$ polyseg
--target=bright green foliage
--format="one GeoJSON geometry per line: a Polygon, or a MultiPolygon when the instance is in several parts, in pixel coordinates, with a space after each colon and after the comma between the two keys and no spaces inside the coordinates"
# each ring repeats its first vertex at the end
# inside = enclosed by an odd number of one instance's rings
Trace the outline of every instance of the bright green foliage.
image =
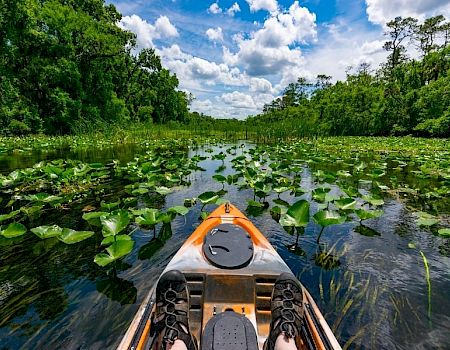
{"type": "Polygon", "coordinates": [[[450,228],[445,228],[447,229],[440,229],[438,232],[439,236],[446,238],[450,238],[450,228]]]}
{"type": "Polygon", "coordinates": [[[386,41],[383,47],[389,54],[386,62],[376,71],[367,62],[349,69],[346,80],[332,83],[332,76],[318,75],[314,82],[300,77],[297,82],[289,85],[280,97],[265,106],[262,115],[248,118],[246,125],[261,135],[295,136],[316,135],[401,135],[415,134],[422,136],[450,137],[450,42],[448,38],[449,22],[441,15],[426,20],[420,25],[417,19],[398,17],[386,24],[386,41]],[[422,50],[422,57],[418,59],[408,59],[406,42],[411,42],[422,50]],[[448,39],[440,41],[436,39],[440,36],[448,39]]]}
{"type": "Polygon", "coordinates": [[[94,232],[90,231],[77,231],[70,229],[64,228],[61,235],[57,237],[59,238],[58,239],[66,244],[74,244],[82,241],[89,238],[94,235],[94,232]]]}
{"type": "Polygon", "coordinates": [[[280,223],[282,226],[291,227],[304,227],[308,225],[309,221],[309,215],[310,205],[308,201],[304,200],[300,200],[295,203],[291,206],[290,206],[285,214],[281,216],[280,223]]]}
{"type": "Polygon", "coordinates": [[[417,224],[420,226],[424,226],[428,227],[433,226],[439,223],[440,222],[439,218],[436,217],[430,214],[424,212],[420,212],[416,214],[418,215],[417,224]]]}
{"type": "Polygon", "coordinates": [[[60,236],[63,232],[63,228],[60,227],[56,225],[51,225],[53,226],[42,226],[34,228],[31,229],[31,233],[32,232],[37,236],[42,239],[46,239],[60,236]]]}
{"type": "Polygon", "coordinates": [[[44,1],[30,0],[1,0],[0,5],[0,101],[0,126],[2,132],[19,135],[43,131],[52,134],[61,134],[86,130],[97,130],[112,123],[124,125],[131,122],[146,122],[164,123],[172,120],[183,121],[187,114],[187,95],[177,90],[178,78],[162,67],[160,60],[153,49],[144,49],[137,56],[132,52],[137,48],[135,35],[119,28],[116,23],[122,18],[113,5],[108,5],[102,0],[69,1],[57,0],[44,1]]]}
{"type": "Polygon", "coordinates": [[[359,209],[354,211],[358,217],[361,221],[370,219],[377,218],[383,215],[383,211],[381,210],[374,210],[370,211],[362,209],[359,209]]]}
{"type": "Polygon", "coordinates": [[[205,192],[199,195],[198,198],[203,205],[214,203],[219,199],[219,194],[218,196],[215,192],[211,192],[211,191],[209,192],[205,192]]]}
{"type": "Polygon", "coordinates": [[[23,235],[27,232],[27,228],[22,224],[18,223],[12,223],[5,227],[1,226],[0,227],[0,235],[1,235],[6,238],[13,238],[18,237],[23,235]]]}
{"type": "Polygon", "coordinates": [[[346,221],[347,217],[345,215],[341,215],[337,212],[328,210],[323,210],[318,212],[313,216],[313,217],[317,224],[321,225],[322,227],[326,227],[331,225],[342,224],[346,221]]]}
{"type": "Polygon", "coordinates": [[[143,210],[142,210],[138,217],[137,216],[135,220],[138,225],[145,228],[152,228],[162,220],[161,214],[157,209],[147,208],[143,210]]]}
{"type": "Polygon", "coordinates": [[[114,236],[120,233],[127,228],[131,220],[129,212],[125,210],[117,210],[108,215],[103,216],[100,218],[102,226],[102,233],[104,237],[114,236]]]}
{"type": "Polygon", "coordinates": [[[107,253],[100,253],[95,256],[94,262],[103,267],[129,254],[132,250],[134,246],[134,241],[130,240],[118,240],[110,245],[106,250],[107,253]]]}

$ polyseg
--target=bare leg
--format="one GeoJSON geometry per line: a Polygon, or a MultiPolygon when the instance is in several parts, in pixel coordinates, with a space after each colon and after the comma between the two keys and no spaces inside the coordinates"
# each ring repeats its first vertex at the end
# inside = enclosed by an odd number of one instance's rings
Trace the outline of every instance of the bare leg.
{"type": "Polygon", "coordinates": [[[296,343],[295,345],[295,341],[293,338],[289,338],[284,335],[284,333],[281,333],[278,337],[276,341],[274,350],[297,350],[296,343]]]}
{"type": "Polygon", "coordinates": [[[187,350],[187,348],[184,342],[180,340],[177,339],[173,344],[168,346],[167,349],[170,350],[187,350]]]}

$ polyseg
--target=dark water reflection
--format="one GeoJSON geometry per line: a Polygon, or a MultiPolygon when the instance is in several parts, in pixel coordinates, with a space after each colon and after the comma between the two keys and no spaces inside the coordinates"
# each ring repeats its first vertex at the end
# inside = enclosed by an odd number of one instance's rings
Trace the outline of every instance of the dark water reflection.
{"type": "MultiPolygon", "coordinates": [[[[321,227],[311,223],[300,238],[298,248],[291,249],[296,237],[287,235],[266,209],[258,212],[247,212],[254,223],[268,238],[293,271],[311,292],[342,345],[347,344],[350,349],[450,349],[450,258],[441,252],[449,251],[448,242],[418,229],[412,216],[404,205],[392,199],[386,199],[383,217],[368,222],[366,228],[352,222],[326,229],[318,246],[316,239],[321,227]],[[418,251],[407,247],[409,242],[415,242],[428,258],[431,272],[432,294],[432,308],[431,321],[427,317],[427,288],[423,263],[418,251]]],[[[199,224],[200,207],[196,206],[186,217],[179,217],[173,222],[171,231],[161,227],[157,238],[153,240],[153,232],[136,231],[133,236],[136,244],[132,254],[112,270],[102,269],[93,262],[93,256],[97,253],[101,238],[95,236],[79,244],[67,246],[55,239],[41,241],[31,235],[12,240],[0,239],[0,349],[112,349],[117,346],[147,292],[184,241],[199,224]]],[[[3,173],[15,168],[31,166],[39,160],[66,157],[90,162],[132,159],[138,150],[135,146],[114,149],[77,151],[62,150],[26,155],[13,155],[0,158],[0,168],[3,173]]],[[[207,160],[198,164],[207,171],[194,173],[189,177],[193,184],[154,201],[154,205],[168,208],[206,191],[219,191],[223,186],[210,178],[222,163],[218,160],[207,160]]],[[[51,213],[45,217],[36,219],[36,225],[53,223],[82,229],[81,207],[61,217],[61,213],[51,213]]],[[[243,210],[247,207],[246,200],[253,197],[252,191],[226,185],[226,198],[243,210]]],[[[301,187],[310,188],[313,184],[309,169],[304,170],[301,187]]],[[[223,175],[233,174],[230,163],[231,156],[225,160],[223,175]]],[[[290,203],[297,200],[285,193],[280,198],[290,203]]],[[[213,146],[214,154],[227,149],[213,146]]],[[[113,187],[120,193],[121,183],[113,183],[113,187]]],[[[209,156],[203,149],[191,152],[209,156]]],[[[271,206],[276,196],[268,197],[271,206]]]]}

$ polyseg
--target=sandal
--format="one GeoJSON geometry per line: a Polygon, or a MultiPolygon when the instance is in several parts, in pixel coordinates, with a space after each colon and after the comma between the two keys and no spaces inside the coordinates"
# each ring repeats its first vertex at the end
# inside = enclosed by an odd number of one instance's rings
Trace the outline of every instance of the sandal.
{"type": "Polygon", "coordinates": [[[291,274],[284,273],[279,276],[274,285],[271,301],[271,305],[272,323],[271,321],[269,336],[264,345],[264,350],[274,350],[277,338],[282,332],[286,337],[294,339],[299,336],[303,321],[304,312],[303,307],[303,294],[301,286],[298,280],[291,274]]]}
{"type": "Polygon", "coordinates": [[[178,339],[184,342],[188,350],[197,350],[197,345],[196,340],[189,331],[189,299],[187,286],[187,282],[184,275],[179,270],[174,270],[166,273],[159,279],[156,291],[156,315],[151,328],[151,336],[158,334],[162,335],[163,349],[166,349],[168,344],[173,344],[178,339]]]}

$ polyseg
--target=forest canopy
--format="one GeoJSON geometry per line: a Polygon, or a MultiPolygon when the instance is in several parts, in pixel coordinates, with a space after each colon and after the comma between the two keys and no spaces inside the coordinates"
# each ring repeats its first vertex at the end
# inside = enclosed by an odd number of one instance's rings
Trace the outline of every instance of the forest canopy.
{"type": "Polygon", "coordinates": [[[366,63],[348,69],[346,80],[334,82],[332,77],[321,74],[314,80],[302,77],[287,86],[280,97],[265,106],[263,112],[244,121],[230,120],[217,120],[196,112],[190,113],[188,109],[192,96],[178,89],[179,83],[177,76],[164,68],[154,49],[138,49],[135,35],[118,27],[121,15],[114,6],[105,4],[104,0],[0,0],[0,135],[20,135],[34,133],[59,134],[79,133],[107,128],[112,125],[126,126],[135,123],[156,123],[183,126],[189,129],[251,130],[257,133],[286,136],[339,135],[408,135],[450,137],[450,23],[442,16],[431,17],[422,22],[410,17],[406,18],[399,17],[387,23],[385,49],[388,53],[386,61],[379,67],[372,67],[366,63]]]}
{"type": "Polygon", "coordinates": [[[152,49],[137,50],[135,35],[116,26],[122,15],[111,5],[106,5],[103,0],[0,0],[0,126],[3,134],[21,134],[43,132],[50,134],[63,134],[93,130],[106,125],[134,122],[149,122],[163,123],[170,120],[183,121],[188,114],[188,95],[178,90],[178,78],[162,67],[160,59],[152,49]]]}
{"type": "Polygon", "coordinates": [[[332,83],[332,76],[320,75],[312,82],[302,76],[294,83],[288,85],[281,96],[265,106],[262,114],[247,119],[247,124],[255,128],[269,127],[279,133],[298,135],[389,135],[450,136],[450,23],[442,16],[436,16],[419,23],[417,19],[399,17],[387,24],[385,49],[388,53],[387,61],[374,71],[366,62],[357,67],[349,68],[346,80],[332,83]],[[412,53],[420,56],[412,60],[412,53]]]}

